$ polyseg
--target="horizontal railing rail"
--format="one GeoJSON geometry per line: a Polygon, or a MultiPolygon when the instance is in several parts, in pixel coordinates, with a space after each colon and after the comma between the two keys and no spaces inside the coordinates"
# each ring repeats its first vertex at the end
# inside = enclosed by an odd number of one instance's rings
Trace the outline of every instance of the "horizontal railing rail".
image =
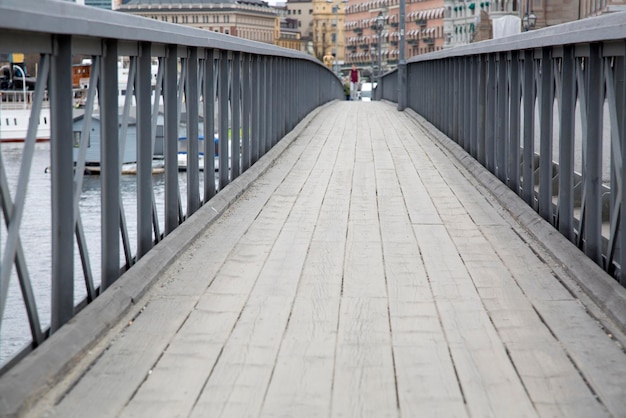
{"type": "Polygon", "coordinates": [[[82,308],[109,287],[150,250],[272,148],[312,110],[343,95],[342,83],[329,69],[307,54],[212,32],[55,0],[6,0],[0,3],[0,55],[36,57],[36,64],[26,70],[36,81],[28,95],[28,106],[8,108],[13,100],[0,101],[0,202],[2,217],[0,229],[0,363],[3,372],[59,329],[82,308]],[[80,85],[71,77],[79,63],[82,69],[80,85]],[[185,140],[184,154],[177,145],[185,140]]]}
{"type": "MultiPolygon", "coordinates": [[[[623,163],[626,156],[625,129],[625,89],[626,13],[621,12],[564,24],[500,39],[486,41],[415,57],[407,63],[407,106],[421,115],[480,162],[601,267],[624,285],[626,281],[626,271],[621,267],[626,260],[626,231],[622,216],[626,195],[623,190],[626,180],[623,163]]],[[[383,99],[397,102],[398,88],[395,71],[384,76],[377,94],[383,99]]]]}

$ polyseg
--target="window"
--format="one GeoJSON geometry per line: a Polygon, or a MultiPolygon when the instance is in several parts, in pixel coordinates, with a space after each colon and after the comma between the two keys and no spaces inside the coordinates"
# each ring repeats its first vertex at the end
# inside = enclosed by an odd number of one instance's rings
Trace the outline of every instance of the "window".
{"type": "Polygon", "coordinates": [[[82,133],[81,131],[73,131],[73,147],[75,148],[79,148],[80,146],[81,137],[82,133]]]}

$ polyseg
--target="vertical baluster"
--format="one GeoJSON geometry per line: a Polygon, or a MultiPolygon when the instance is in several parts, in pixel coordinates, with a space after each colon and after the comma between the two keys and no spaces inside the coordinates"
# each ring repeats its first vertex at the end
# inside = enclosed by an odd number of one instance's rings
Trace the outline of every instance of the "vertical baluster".
{"type": "Polygon", "coordinates": [[[528,205],[534,208],[534,113],[535,91],[534,65],[533,58],[533,50],[526,50],[524,53],[524,58],[522,70],[523,84],[523,121],[523,167],[522,172],[523,178],[522,193],[522,197],[528,205]]]}
{"type": "Polygon", "coordinates": [[[558,229],[568,240],[574,241],[573,224],[574,194],[573,186],[575,131],[576,87],[575,71],[574,50],[573,46],[564,46],[561,68],[560,108],[559,121],[560,130],[559,139],[559,176],[558,199],[558,229]]]}
{"type": "Polygon", "coordinates": [[[117,40],[105,40],[99,91],[101,119],[101,141],[100,145],[101,165],[102,231],[102,267],[101,290],[108,288],[118,277],[120,272],[119,249],[120,238],[119,234],[121,214],[120,207],[120,143],[118,123],[118,69],[117,40]]]}
{"type": "Polygon", "coordinates": [[[218,50],[207,49],[204,53],[204,83],[203,87],[204,105],[204,172],[204,199],[205,203],[212,198],[216,194],[215,175],[215,110],[216,88],[216,81],[215,62],[219,55],[218,50]]]}
{"type": "Polygon", "coordinates": [[[584,249],[586,254],[597,263],[601,264],[602,252],[601,231],[602,215],[602,121],[604,94],[604,79],[602,69],[602,61],[601,46],[595,42],[589,46],[589,53],[587,79],[588,86],[587,127],[586,155],[585,176],[585,204],[584,249]]]}
{"type": "Polygon", "coordinates": [[[136,81],[137,111],[137,133],[136,137],[137,143],[137,260],[146,254],[152,247],[152,168],[152,159],[153,155],[152,142],[151,95],[151,43],[144,42],[139,45],[138,69],[136,81]]]}
{"type": "Polygon", "coordinates": [[[551,49],[549,46],[542,49],[540,85],[540,149],[538,209],[540,216],[549,222],[553,224],[552,195],[552,133],[554,92],[553,67],[551,49]]]}

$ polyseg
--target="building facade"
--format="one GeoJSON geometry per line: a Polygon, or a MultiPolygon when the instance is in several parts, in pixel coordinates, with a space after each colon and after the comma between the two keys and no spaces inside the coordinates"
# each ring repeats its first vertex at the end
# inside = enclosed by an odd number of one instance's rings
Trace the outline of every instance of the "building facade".
{"type": "Polygon", "coordinates": [[[276,43],[277,46],[297,50],[302,52],[306,52],[306,41],[302,39],[301,34],[298,28],[300,22],[296,19],[286,18],[281,18],[280,31],[280,35],[276,43]]]}
{"type": "MultiPolygon", "coordinates": [[[[356,0],[350,1],[346,9],[345,23],[346,35],[346,62],[374,74],[396,66],[399,58],[400,45],[399,18],[399,0],[356,0]]],[[[444,39],[443,21],[444,13],[443,0],[405,0],[405,55],[407,59],[418,54],[443,49],[444,39]]]]}
{"type": "Polygon", "coordinates": [[[275,9],[269,6],[267,2],[258,0],[122,0],[115,10],[171,23],[175,23],[210,31],[222,33],[264,43],[275,44],[280,35],[280,22],[279,15],[275,9]]]}
{"type": "Polygon", "coordinates": [[[301,35],[301,39],[304,41],[313,41],[313,4],[312,0],[288,0],[286,5],[287,9],[287,17],[298,21],[297,29],[298,29],[301,35]]]}
{"type": "Polygon", "coordinates": [[[484,27],[486,19],[492,27],[492,33],[494,37],[499,37],[496,28],[502,26],[495,23],[498,19],[508,18],[508,23],[513,26],[504,34],[509,34],[561,24],[606,13],[626,10],[626,0],[511,0],[475,1],[444,0],[445,14],[444,24],[445,40],[444,46],[447,48],[487,39],[484,30],[479,32],[479,28],[484,27]],[[535,24],[524,24],[529,21],[535,24]]]}

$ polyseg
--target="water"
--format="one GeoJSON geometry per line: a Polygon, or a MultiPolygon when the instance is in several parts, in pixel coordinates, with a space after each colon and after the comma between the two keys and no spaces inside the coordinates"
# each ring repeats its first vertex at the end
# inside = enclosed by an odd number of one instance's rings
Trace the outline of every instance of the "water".
{"type": "MultiPolygon", "coordinates": [[[[51,188],[51,174],[45,170],[50,164],[50,143],[37,143],[27,188],[25,209],[20,229],[20,237],[42,328],[47,328],[50,323],[51,275],[51,218],[50,214],[51,188]]],[[[31,342],[30,329],[16,272],[13,265],[6,307],[0,325],[0,366],[31,342]]],[[[100,280],[100,176],[85,176],[83,182],[83,191],[79,205],[82,222],[86,239],[95,286],[99,286],[100,280]]],[[[121,194],[132,253],[136,253],[136,192],[137,188],[136,175],[121,176],[121,194]]],[[[11,193],[11,199],[14,199],[22,157],[23,144],[13,144],[1,143],[0,150],[11,193]]],[[[160,228],[164,230],[164,174],[154,174],[153,178],[154,192],[160,228]]],[[[85,283],[78,249],[74,243],[75,303],[82,300],[86,297],[85,283]]],[[[179,173],[179,187],[184,213],[186,210],[186,173],[179,173]]],[[[0,228],[0,251],[4,255],[7,232],[3,216],[0,228]]],[[[124,261],[122,242],[120,237],[120,264],[124,261]]],[[[200,176],[200,193],[202,190],[202,176],[200,176]]]]}

